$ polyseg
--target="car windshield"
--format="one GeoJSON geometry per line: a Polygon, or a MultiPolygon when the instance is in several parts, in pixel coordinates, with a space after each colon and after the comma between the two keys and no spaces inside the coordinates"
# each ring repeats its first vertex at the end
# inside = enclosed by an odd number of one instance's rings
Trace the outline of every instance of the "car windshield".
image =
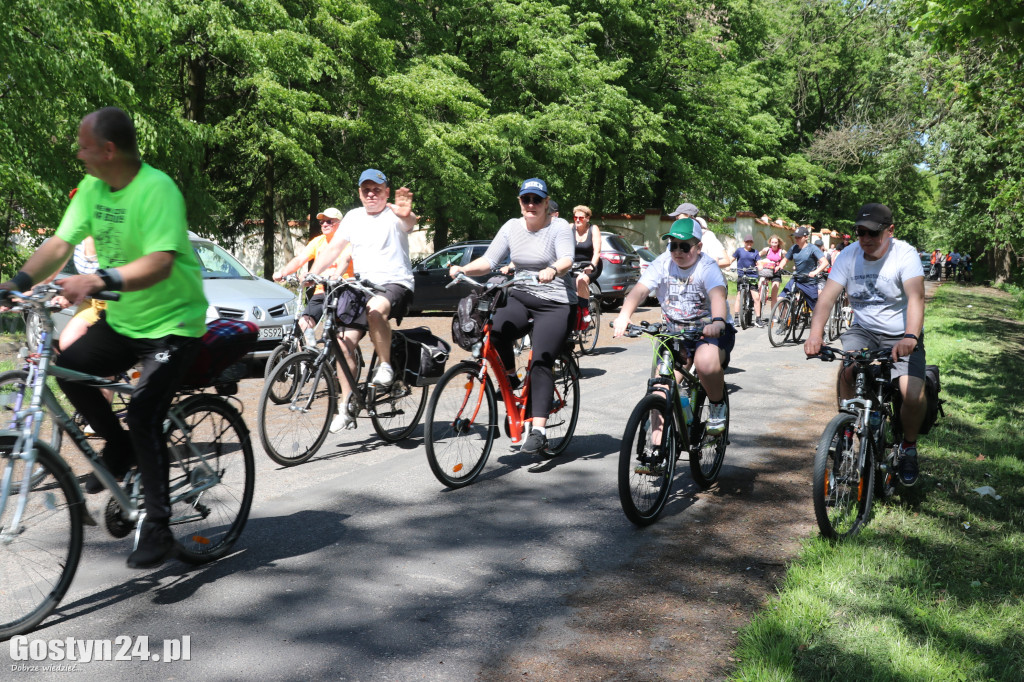
{"type": "Polygon", "coordinates": [[[225,250],[212,242],[192,240],[191,244],[200,264],[203,279],[256,279],[244,266],[225,250]]]}
{"type": "Polygon", "coordinates": [[[605,241],[610,250],[628,254],[635,254],[635,251],[631,245],[618,235],[610,234],[604,234],[605,241]]]}

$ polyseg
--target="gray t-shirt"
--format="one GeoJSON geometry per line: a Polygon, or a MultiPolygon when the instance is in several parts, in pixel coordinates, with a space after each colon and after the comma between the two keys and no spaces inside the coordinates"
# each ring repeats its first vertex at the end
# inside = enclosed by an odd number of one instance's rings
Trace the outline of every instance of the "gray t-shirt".
{"type": "MultiPolygon", "coordinates": [[[[646,269],[639,282],[656,295],[666,320],[678,324],[686,324],[701,318],[712,318],[710,298],[708,292],[716,287],[721,287],[727,291],[725,279],[715,260],[704,252],[692,267],[684,270],[675,264],[669,251],[658,256],[646,269]]],[[[732,324],[733,320],[727,305],[727,323],[732,324]]]]}
{"type": "Polygon", "coordinates": [[[795,245],[789,249],[785,257],[794,263],[794,274],[800,276],[806,276],[812,271],[817,268],[820,260],[825,256],[816,245],[808,244],[802,248],[795,245]]]}
{"type": "Polygon", "coordinates": [[[841,251],[828,277],[846,288],[854,314],[854,323],[874,333],[893,335],[903,334],[906,328],[907,297],[904,282],[915,277],[924,277],[923,267],[915,249],[907,243],[893,238],[884,256],[876,261],[867,261],[859,244],[854,244],[841,251]]]}
{"type": "MultiPolygon", "coordinates": [[[[562,218],[555,216],[547,226],[535,232],[530,232],[522,219],[511,219],[502,226],[484,255],[494,269],[509,256],[518,272],[537,273],[563,258],[574,259],[575,241],[572,227],[562,218]]],[[[524,282],[516,284],[515,287],[544,300],[565,303],[575,303],[577,299],[574,280],[567,274],[548,283],[533,284],[524,282]]]]}

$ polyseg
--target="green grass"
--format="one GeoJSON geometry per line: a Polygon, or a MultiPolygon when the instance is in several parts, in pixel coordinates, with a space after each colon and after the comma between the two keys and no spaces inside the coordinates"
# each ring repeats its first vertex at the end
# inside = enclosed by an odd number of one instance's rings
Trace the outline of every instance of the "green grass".
{"type": "Polygon", "coordinates": [[[818,538],[807,540],[778,594],[741,632],[735,680],[1024,680],[1024,476],[1024,320],[1019,289],[1014,300],[987,290],[946,285],[938,289],[926,312],[927,361],[941,367],[945,416],[920,443],[922,476],[914,505],[897,501],[876,505],[873,520],[857,539],[833,545],[818,538]],[[1002,499],[979,495],[973,489],[990,485],[1002,499]]]}

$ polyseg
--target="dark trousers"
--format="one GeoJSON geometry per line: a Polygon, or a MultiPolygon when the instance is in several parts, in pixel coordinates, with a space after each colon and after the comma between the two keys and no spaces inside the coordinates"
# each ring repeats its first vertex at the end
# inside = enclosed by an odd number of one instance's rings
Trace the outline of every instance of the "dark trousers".
{"type": "Polygon", "coordinates": [[[103,317],[58,357],[57,366],[99,376],[114,376],[142,361],[142,372],[127,409],[127,433],[98,388],[68,381],[57,382],[72,404],[106,443],[105,458],[110,466],[119,469],[137,465],[142,480],[147,521],[167,522],[171,515],[168,486],[169,464],[163,426],[168,409],[185,371],[193,360],[198,349],[198,339],[172,335],[155,339],[133,339],[115,332],[103,317]]]}
{"type": "Polygon", "coordinates": [[[552,370],[554,362],[563,349],[568,330],[571,304],[548,301],[519,290],[512,289],[509,294],[507,304],[496,312],[493,319],[492,339],[507,372],[515,367],[513,348],[514,342],[530,331],[529,318],[533,317],[533,326],[531,334],[533,359],[530,380],[530,416],[547,418],[553,402],[554,384],[552,370]]]}

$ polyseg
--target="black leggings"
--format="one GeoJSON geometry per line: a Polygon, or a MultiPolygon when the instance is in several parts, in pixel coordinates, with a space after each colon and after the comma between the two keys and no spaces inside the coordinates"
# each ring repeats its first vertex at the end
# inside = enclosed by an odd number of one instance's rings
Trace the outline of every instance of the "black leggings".
{"type": "Polygon", "coordinates": [[[133,339],[115,332],[102,317],[58,357],[57,366],[100,376],[113,376],[128,369],[141,359],[142,371],[127,409],[128,433],[124,429],[98,388],[71,382],[57,380],[70,401],[100,437],[110,446],[103,457],[113,466],[119,469],[137,465],[142,478],[147,521],[167,522],[171,514],[168,485],[169,463],[163,432],[163,424],[170,404],[184,374],[198,351],[198,339],[170,335],[155,339],[133,339]]]}
{"type": "Polygon", "coordinates": [[[507,304],[496,312],[493,319],[492,341],[507,372],[515,367],[513,348],[514,342],[530,331],[529,318],[533,317],[532,342],[533,361],[530,379],[530,397],[531,417],[548,418],[552,406],[554,389],[552,369],[555,360],[563,349],[567,334],[571,309],[571,304],[548,301],[519,290],[512,289],[509,294],[507,304]]]}

